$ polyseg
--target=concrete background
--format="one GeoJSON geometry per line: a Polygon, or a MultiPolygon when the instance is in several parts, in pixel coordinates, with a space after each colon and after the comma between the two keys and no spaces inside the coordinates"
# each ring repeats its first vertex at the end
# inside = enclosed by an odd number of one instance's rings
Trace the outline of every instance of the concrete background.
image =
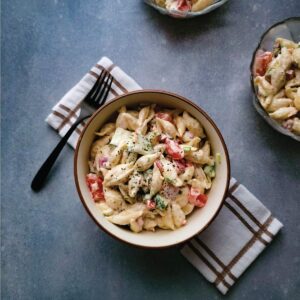
{"type": "Polygon", "coordinates": [[[2,299],[215,299],[222,299],[221,294],[198,273],[180,254],[176,248],[157,251],[147,251],[122,244],[100,231],[86,213],[77,196],[73,179],[73,149],[66,147],[54,169],[47,185],[38,195],[30,191],[30,182],[38,168],[59,140],[57,134],[43,122],[55,103],[101,56],[106,55],[138,81],[143,87],[169,90],[186,96],[204,108],[220,127],[229,148],[232,164],[232,174],[249,188],[285,225],[281,233],[241,278],[225,299],[299,299],[300,291],[300,227],[299,223],[300,201],[300,144],[276,132],[265,123],[252,107],[249,79],[249,65],[252,53],[261,34],[271,25],[288,17],[300,15],[300,4],[299,0],[231,1],[209,15],[186,21],[175,20],[161,15],[140,1],[79,0],[75,1],[3,0],[1,4],[2,50],[1,84],[2,88],[2,127],[1,146],[2,154],[1,209],[2,299]]]}

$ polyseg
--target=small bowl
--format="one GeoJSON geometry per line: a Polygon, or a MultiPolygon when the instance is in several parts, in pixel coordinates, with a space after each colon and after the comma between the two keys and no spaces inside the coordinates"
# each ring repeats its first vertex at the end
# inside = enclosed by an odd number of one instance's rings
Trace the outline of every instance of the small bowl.
{"type": "Polygon", "coordinates": [[[220,210],[227,193],[230,177],[230,165],[228,151],[220,131],[212,120],[202,109],[192,102],[182,97],[172,93],[162,91],[150,90],[144,90],[140,91],[132,92],[116,98],[99,109],[95,112],[86,125],[79,139],[76,149],[74,161],[74,172],[76,187],[82,203],[91,217],[99,227],[114,237],[129,244],[148,248],[159,248],[172,246],[183,242],[191,238],[206,228],[216,216],[220,210]],[[102,214],[95,204],[91,196],[85,181],[86,175],[89,171],[88,165],[89,151],[95,137],[94,133],[116,113],[121,106],[137,106],[142,103],[156,103],[162,106],[173,108],[178,108],[188,112],[201,122],[211,143],[213,153],[221,153],[221,164],[217,164],[216,169],[216,176],[208,195],[209,199],[205,207],[199,209],[195,209],[192,214],[188,216],[186,225],[173,231],[159,229],[155,232],[144,231],[138,234],[120,226],[110,223],[102,214]]]}
{"type": "Polygon", "coordinates": [[[168,10],[159,6],[155,4],[154,0],[145,0],[143,1],[157,10],[162,14],[167,15],[174,18],[179,18],[183,19],[188,18],[192,18],[206,14],[216,9],[226,3],[229,0],[215,0],[214,3],[207,7],[202,10],[195,12],[186,12],[175,10],[168,10]]]}
{"type": "Polygon", "coordinates": [[[269,117],[267,113],[261,105],[257,96],[256,90],[254,84],[253,68],[255,60],[256,55],[258,50],[268,51],[272,51],[276,38],[280,37],[284,38],[289,39],[295,42],[300,42],[300,17],[292,17],[280,22],[275,24],[268,29],[262,36],[253,54],[250,66],[250,77],[253,94],[253,104],[256,110],[269,125],[277,131],[298,141],[300,141],[300,136],[286,129],[273,119],[269,117]]]}

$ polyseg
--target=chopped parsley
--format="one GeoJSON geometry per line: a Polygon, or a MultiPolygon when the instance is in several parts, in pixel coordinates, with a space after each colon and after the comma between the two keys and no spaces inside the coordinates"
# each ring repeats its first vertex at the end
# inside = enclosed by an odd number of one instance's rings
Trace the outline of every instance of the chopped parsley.
{"type": "Polygon", "coordinates": [[[168,204],[166,202],[165,198],[159,195],[156,195],[154,199],[155,200],[156,208],[160,209],[161,210],[165,210],[167,208],[168,204]]]}

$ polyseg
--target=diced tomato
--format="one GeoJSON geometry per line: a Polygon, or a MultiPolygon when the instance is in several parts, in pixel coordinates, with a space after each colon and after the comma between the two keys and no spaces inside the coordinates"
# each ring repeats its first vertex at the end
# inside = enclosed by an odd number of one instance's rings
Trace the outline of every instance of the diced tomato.
{"type": "Polygon", "coordinates": [[[158,159],[155,163],[157,167],[158,167],[161,172],[163,172],[164,171],[162,163],[161,163],[158,159]]]}
{"type": "Polygon", "coordinates": [[[208,199],[208,198],[206,194],[201,194],[197,197],[195,205],[199,207],[204,207],[208,199]]]}
{"type": "Polygon", "coordinates": [[[178,143],[172,140],[168,139],[166,139],[166,150],[167,154],[171,156],[174,160],[179,160],[183,158],[184,158],[184,151],[178,144],[178,143]]]}
{"type": "Polygon", "coordinates": [[[103,182],[100,176],[95,175],[97,174],[90,173],[86,175],[86,179],[87,185],[92,195],[94,201],[97,202],[101,200],[104,200],[103,187],[103,182]]]}
{"type": "Polygon", "coordinates": [[[151,210],[155,209],[156,205],[155,201],[151,200],[147,200],[146,203],[147,208],[151,210]]]}
{"type": "Polygon", "coordinates": [[[191,10],[191,4],[189,0],[178,0],[177,5],[178,10],[183,11],[187,11],[191,10]]]}
{"type": "Polygon", "coordinates": [[[102,201],[100,200],[104,200],[104,196],[103,191],[99,190],[95,190],[97,191],[92,192],[92,196],[94,201],[97,202],[102,201]]]}
{"type": "Polygon", "coordinates": [[[253,68],[253,72],[255,76],[264,76],[266,72],[268,66],[272,59],[272,53],[270,52],[265,52],[261,50],[258,50],[258,52],[256,54],[255,60],[253,68]]]}
{"type": "Polygon", "coordinates": [[[166,121],[168,121],[172,123],[173,120],[171,115],[170,113],[158,112],[156,113],[156,117],[162,119],[166,121]]]}
{"type": "Polygon", "coordinates": [[[201,193],[200,189],[195,188],[191,187],[189,193],[188,197],[188,201],[192,204],[193,204],[198,207],[204,207],[208,199],[207,195],[205,194],[201,194],[201,193]]]}
{"type": "Polygon", "coordinates": [[[186,164],[185,160],[181,159],[183,160],[174,160],[174,163],[176,164],[176,168],[179,175],[180,174],[184,172],[186,168],[187,164],[186,164]]]}

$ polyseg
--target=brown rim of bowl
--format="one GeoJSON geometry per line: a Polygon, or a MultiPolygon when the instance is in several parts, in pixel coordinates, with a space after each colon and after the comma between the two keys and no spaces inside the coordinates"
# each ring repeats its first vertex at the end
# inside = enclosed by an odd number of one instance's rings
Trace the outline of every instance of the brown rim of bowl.
{"type": "Polygon", "coordinates": [[[154,249],[159,249],[173,247],[181,244],[191,239],[198,234],[206,229],[212,222],[216,217],[220,211],[222,207],[226,197],[228,191],[230,179],[230,161],[227,147],[222,135],[220,131],[214,122],[204,110],[197,105],[191,101],[185,98],[174,93],[161,90],[147,89],[142,89],[144,90],[133,91],[117,97],[100,107],[92,116],[85,125],[83,130],[78,140],[75,152],[74,161],[74,175],[76,187],[78,193],[81,201],[86,210],[90,216],[94,221],[103,231],[107,233],[114,238],[125,243],[139,248],[154,249]],[[209,222],[200,230],[196,234],[191,237],[189,237],[184,240],[174,244],[165,246],[145,246],[131,243],[113,234],[101,225],[92,214],[86,204],[83,197],[80,189],[79,184],[77,173],[77,163],[76,165],[80,145],[84,134],[89,125],[96,116],[107,106],[113,103],[126,96],[134,94],[141,94],[144,93],[156,93],[163,94],[171,96],[179,99],[188,104],[189,104],[205,116],[205,118],[209,121],[216,131],[220,139],[224,149],[228,168],[227,169],[227,181],[225,191],[221,202],[218,208],[213,216],[209,222]]]}

